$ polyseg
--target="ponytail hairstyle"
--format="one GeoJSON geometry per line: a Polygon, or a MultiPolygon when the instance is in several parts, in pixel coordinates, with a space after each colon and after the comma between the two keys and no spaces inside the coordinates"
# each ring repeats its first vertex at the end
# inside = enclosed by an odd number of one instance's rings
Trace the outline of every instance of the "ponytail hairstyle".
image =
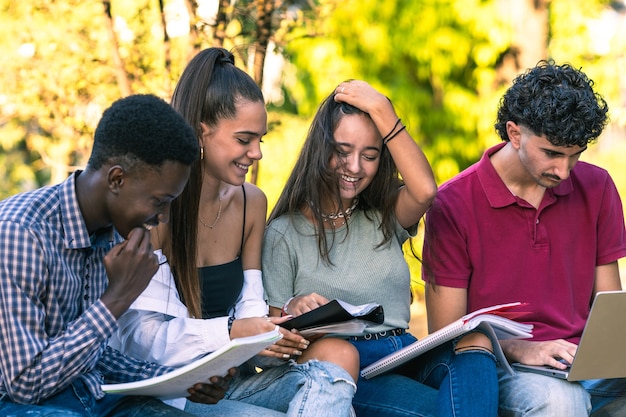
{"type": "MultiPolygon", "coordinates": [[[[213,47],[203,50],[192,59],[183,72],[176,86],[172,97],[171,104],[193,128],[198,139],[202,136],[202,123],[214,128],[221,119],[234,119],[237,115],[236,105],[239,100],[255,102],[265,102],[261,89],[249,75],[234,65],[234,57],[227,49],[213,47]]],[[[200,286],[197,268],[197,242],[199,206],[203,175],[203,162],[198,159],[192,164],[189,180],[180,196],[172,204],[168,230],[169,236],[165,236],[163,248],[173,271],[177,288],[183,302],[187,307],[191,317],[201,318],[201,305],[200,286]]]]}

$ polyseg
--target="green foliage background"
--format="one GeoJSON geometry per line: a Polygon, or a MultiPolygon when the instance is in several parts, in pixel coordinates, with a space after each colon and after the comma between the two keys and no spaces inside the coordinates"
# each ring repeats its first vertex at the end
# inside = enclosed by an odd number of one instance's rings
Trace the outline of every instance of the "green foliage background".
{"type": "MultiPolygon", "coordinates": [[[[479,159],[485,148],[501,141],[493,129],[497,105],[508,83],[499,83],[496,66],[502,54],[511,47],[513,35],[510,22],[502,12],[503,2],[495,1],[403,0],[343,2],[334,8],[312,28],[302,28],[308,33],[325,33],[322,37],[298,36],[284,47],[292,68],[286,72],[285,84],[300,114],[309,115],[315,111],[317,104],[343,80],[353,78],[365,79],[386,93],[392,100],[408,129],[427,155],[440,184],[479,159]]],[[[604,166],[612,174],[622,195],[626,195],[626,172],[620,159],[626,149],[624,133],[624,96],[623,87],[625,36],[614,36],[611,54],[600,55],[594,52],[590,22],[601,17],[607,1],[553,0],[550,4],[550,36],[546,56],[582,68],[596,83],[596,88],[609,102],[613,123],[610,136],[599,141],[607,146],[592,146],[582,159],[604,166]]],[[[271,205],[280,189],[275,178],[268,178],[268,165],[278,167],[289,166],[297,154],[298,144],[307,132],[292,125],[286,132],[281,129],[267,138],[260,184],[268,195],[271,205]]],[[[407,255],[418,296],[422,291],[419,262],[407,255]]],[[[419,246],[422,238],[421,230],[414,242],[419,246]]],[[[279,171],[275,175],[284,178],[279,171]]]]}
{"type": "MultiPolygon", "coordinates": [[[[258,168],[258,184],[267,194],[271,209],[296,158],[317,104],[341,81],[354,78],[365,79],[390,97],[407,128],[428,156],[440,184],[477,160],[485,148],[499,141],[492,129],[498,100],[508,85],[496,71],[502,57],[516,43],[513,24],[522,24],[509,14],[512,2],[520,1],[548,6],[549,37],[545,56],[583,68],[610,104],[613,123],[607,132],[582,158],[606,167],[614,178],[622,195],[626,195],[626,170],[622,169],[625,146],[626,64],[625,29],[606,40],[609,50],[598,50],[594,30],[607,12],[608,0],[386,0],[313,0],[306,2],[286,2],[309,6],[274,17],[274,46],[287,61],[281,75],[284,102],[269,105],[270,129],[262,148],[265,155],[258,168]]],[[[133,93],[154,93],[167,100],[193,49],[212,46],[216,40],[207,34],[211,25],[198,26],[201,37],[166,37],[157,0],[114,0],[110,1],[117,44],[112,41],[104,11],[105,2],[92,0],[0,0],[0,198],[61,180],[72,170],[85,164],[90,149],[93,132],[102,111],[123,94],[112,51],[117,50],[133,93]]],[[[224,46],[235,51],[241,67],[248,69],[247,51],[254,42],[254,0],[236,0],[227,11],[224,46]]],[[[419,293],[419,262],[408,257],[419,293]]],[[[176,0],[166,0],[166,7],[176,0]]]]}

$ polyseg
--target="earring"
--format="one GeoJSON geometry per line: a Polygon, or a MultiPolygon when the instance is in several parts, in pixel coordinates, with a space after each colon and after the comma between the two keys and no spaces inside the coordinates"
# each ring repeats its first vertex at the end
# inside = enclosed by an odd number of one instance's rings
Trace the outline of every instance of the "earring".
{"type": "Polygon", "coordinates": [[[201,147],[200,150],[200,160],[203,160],[204,158],[204,147],[201,147]]]}

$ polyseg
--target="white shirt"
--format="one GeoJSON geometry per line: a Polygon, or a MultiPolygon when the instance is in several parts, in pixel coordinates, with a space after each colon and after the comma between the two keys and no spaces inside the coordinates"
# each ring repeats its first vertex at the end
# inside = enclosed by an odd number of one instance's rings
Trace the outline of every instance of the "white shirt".
{"type": "MultiPolygon", "coordinates": [[[[187,308],[181,301],[167,260],[161,250],[156,250],[160,266],[148,286],[123,315],[118,319],[119,329],[111,338],[109,345],[131,356],[145,360],[171,366],[182,366],[217,349],[230,341],[227,325],[228,316],[209,319],[198,319],[189,317],[187,308]]],[[[248,317],[261,317],[268,314],[268,308],[265,300],[260,270],[245,270],[244,275],[244,284],[236,305],[230,312],[238,319],[248,317]]]]}

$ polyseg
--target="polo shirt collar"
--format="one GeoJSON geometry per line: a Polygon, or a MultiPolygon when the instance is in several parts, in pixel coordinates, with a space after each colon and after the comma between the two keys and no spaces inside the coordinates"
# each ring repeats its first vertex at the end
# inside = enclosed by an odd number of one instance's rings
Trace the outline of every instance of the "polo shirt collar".
{"type": "MultiPolygon", "coordinates": [[[[516,197],[511,193],[497,173],[490,159],[490,157],[505,146],[509,142],[502,142],[486,150],[476,167],[477,176],[491,207],[496,208],[506,207],[506,206],[517,203],[516,197]]],[[[546,190],[544,197],[544,202],[546,199],[552,200],[557,196],[563,196],[572,192],[573,188],[571,177],[563,181],[558,186],[546,190]]]]}

